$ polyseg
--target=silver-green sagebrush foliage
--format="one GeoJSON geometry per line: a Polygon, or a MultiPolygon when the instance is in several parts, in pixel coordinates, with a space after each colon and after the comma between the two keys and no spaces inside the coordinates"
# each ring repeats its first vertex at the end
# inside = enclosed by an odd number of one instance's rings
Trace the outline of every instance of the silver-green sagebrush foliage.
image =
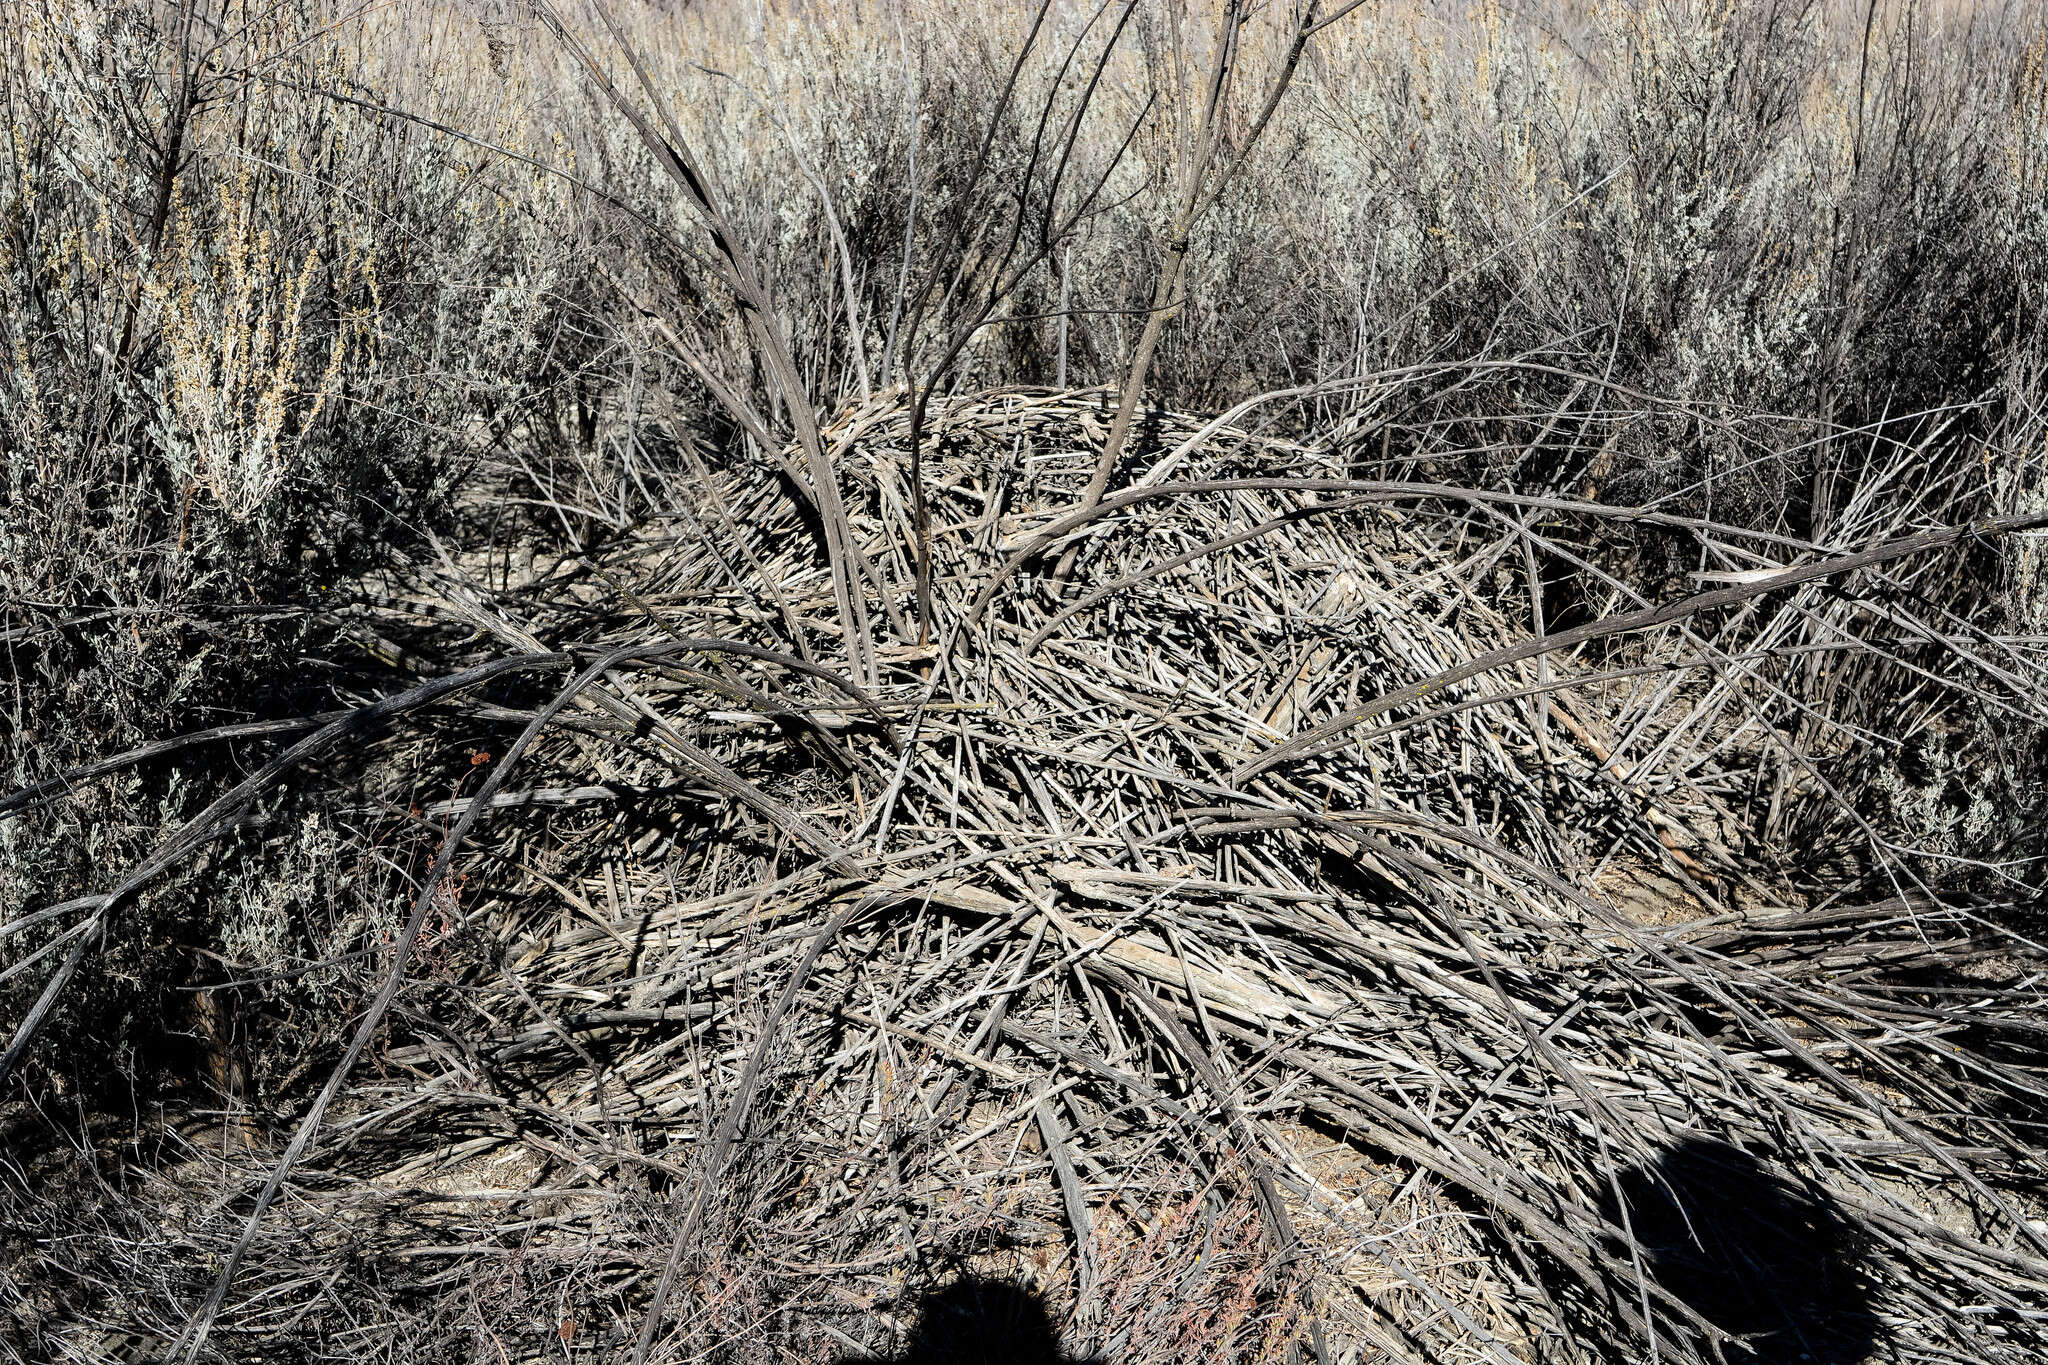
{"type": "MultiPolygon", "coordinates": [[[[9,12],[5,79],[9,133],[0,184],[0,316],[9,362],[0,372],[0,439],[8,480],[0,550],[10,688],[6,758],[10,787],[23,787],[164,734],[286,712],[350,685],[346,676],[309,676],[303,654],[334,634],[335,608],[353,577],[433,521],[498,424],[546,387],[535,377],[563,252],[554,191],[510,170],[488,175],[454,149],[354,104],[309,93],[359,90],[360,57],[315,6],[182,12],[178,7],[36,5],[9,12]]],[[[123,779],[70,808],[11,824],[3,895],[10,907],[82,889],[204,798],[175,771],[123,779]]],[[[123,1008],[138,1007],[190,941],[210,938],[210,912],[185,900],[135,919],[162,924],[112,987],[123,1008]]]]}

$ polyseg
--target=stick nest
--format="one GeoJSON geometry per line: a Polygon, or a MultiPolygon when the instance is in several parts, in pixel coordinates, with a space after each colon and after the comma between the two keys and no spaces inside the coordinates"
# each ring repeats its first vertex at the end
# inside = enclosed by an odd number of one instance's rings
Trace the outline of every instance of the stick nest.
{"type": "MultiPolygon", "coordinates": [[[[1784,759],[1785,678],[1676,624],[1599,650],[1516,660],[1260,765],[1293,736],[1531,635],[1530,529],[1556,510],[1379,485],[1337,453],[1153,412],[1102,513],[1068,525],[1108,424],[1108,394],[1012,391],[933,402],[925,435],[933,639],[916,639],[916,513],[903,404],[884,396],[827,428],[856,537],[859,639],[840,631],[821,543],[773,459],[711,467],[674,514],[517,583],[455,553],[412,577],[388,614],[514,656],[572,655],[579,688],[447,701],[493,782],[414,802],[406,827],[441,833],[475,816],[427,907],[397,1007],[258,1229],[212,1338],[231,1359],[444,1348],[460,1359],[627,1359],[660,1295],[648,1358],[821,1358],[898,1349],[924,1290],[966,1273],[1020,1281],[1046,1296],[1071,1354],[1139,1361],[1285,1358],[1458,1361],[1745,1358],[1742,1337],[1766,1359],[2039,1360],[2048,1301],[2048,1231],[2040,1220],[2040,958],[1963,898],[1817,896],[1737,833],[1745,800],[1826,804],[1825,784],[1784,759]],[[526,750],[504,737],[557,708],[526,750]]],[[[292,1127],[233,1118],[140,1190],[85,1205],[135,1261],[87,1271],[140,1288],[93,1312],[145,1351],[177,1337],[292,1127]]],[[[1750,641],[1847,624],[1806,593],[1747,628],[1750,641]]],[[[95,1316],[20,1300],[51,1324],[95,1316]]]]}

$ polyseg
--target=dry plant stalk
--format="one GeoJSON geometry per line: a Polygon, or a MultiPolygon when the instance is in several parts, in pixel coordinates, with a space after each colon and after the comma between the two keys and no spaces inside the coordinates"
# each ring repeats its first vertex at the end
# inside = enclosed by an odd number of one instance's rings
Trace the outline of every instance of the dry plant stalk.
{"type": "MultiPolygon", "coordinates": [[[[308,385],[301,379],[302,320],[323,270],[318,248],[310,248],[297,263],[283,259],[259,216],[266,208],[252,169],[246,165],[238,179],[220,186],[221,215],[206,242],[216,254],[209,269],[200,270],[199,229],[173,192],[170,222],[157,256],[165,267],[144,275],[139,286],[167,354],[167,410],[160,438],[168,450],[186,452],[190,480],[208,491],[232,517],[247,518],[264,506],[286,478],[300,434],[315,423],[335,392],[349,349],[373,344],[361,317],[333,330],[323,364],[308,385]]],[[[374,280],[375,260],[353,247],[324,281],[338,295],[374,280]]]]}

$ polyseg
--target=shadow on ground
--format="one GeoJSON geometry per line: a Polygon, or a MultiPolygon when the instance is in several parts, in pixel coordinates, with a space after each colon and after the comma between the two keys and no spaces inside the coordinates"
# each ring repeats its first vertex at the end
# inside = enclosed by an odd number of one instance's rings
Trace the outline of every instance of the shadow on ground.
{"type": "Polygon", "coordinates": [[[1038,1296],[1016,1285],[970,1276],[929,1292],[920,1301],[915,1316],[915,1328],[901,1353],[890,1357],[844,1357],[838,1365],[1083,1365],[1079,1360],[1062,1352],[1051,1314],[1038,1296]]]}
{"type": "MultiPolygon", "coordinates": [[[[1633,1231],[1652,1279],[1721,1329],[1743,1339],[1752,1355],[1732,1346],[1727,1359],[1765,1365],[1860,1365],[1877,1342],[1878,1324],[1871,1310],[1865,1250],[1827,1196],[1789,1182],[1739,1147],[1694,1137],[1674,1146],[1653,1162],[1625,1171],[1618,1180],[1633,1231]]],[[[1609,1220],[1619,1226],[1616,1209],[1608,1207],[1609,1220]]]]}

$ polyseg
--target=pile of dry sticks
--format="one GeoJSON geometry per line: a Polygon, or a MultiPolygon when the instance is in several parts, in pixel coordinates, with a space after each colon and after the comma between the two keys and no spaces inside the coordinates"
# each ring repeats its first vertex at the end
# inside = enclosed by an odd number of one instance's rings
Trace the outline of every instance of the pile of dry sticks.
{"type": "MultiPolygon", "coordinates": [[[[46,911],[67,923],[45,960],[53,1000],[123,898],[379,723],[438,713],[497,736],[480,784],[411,815],[436,830],[436,857],[324,1090],[264,1139],[253,1130],[164,1171],[154,1207],[186,1212],[132,1233],[137,1259],[205,1267],[132,1302],[130,1330],[176,1357],[250,1359],[319,1318],[328,1341],[388,1339],[388,1314],[337,1328],[333,1286],[371,1276],[424,1325],[488,1338],[507,1359],[888,1354],[919,1286],[966,1269],[1024,1279],[1050,1297],[1073,1347],[1128,1360],[1305,1356],[1320,1360],[1743,1359],[1731,1332],[1774,1331],[1820,1360],[2035,1361],[2048,1345],[2048,1223],[2042,1222],[2042,952],[1985,907],[1916,888],[1850,900],[1795,888],[1753,837],[1755,808],[1833,810],[1841,839],[1877,838],[1833,792],[1812,659],[1876,655],[1948,681],[2000,675],[1998,644],[1911,618],[1912,594],[1862,594],[2008,526],[1869,536],[1848,552],[1632,509],[1362,477],[1345,452],[1154,411],[1110,497],[1085,500],[1115,394],[1008,391],[931,401],[913,488],[906,404],[881,396],[821,431],[839,485],[828,507],[800,451],[717,468],[682,444],[702,483],[671,517],[518,582],[452,555],[409,576],[358,635],[403,664],[396,621],[470,642],[468,664],[318,724],[102,897],[46,911]],[[1831,1289],[1791,1274],[1731,1317],[1642,1227],[1677,1151],[1703,1153],[1731,1191],[1775,1189],[1759,1238],[1826,1240],[1831,1289]],[[1580,624],[1550,629],[1534,554],[1571,555],[1564,529],[1620,519],[1748,552],[1726,583],[1658,605],[1586,562],[1580,624]]],[[[2039,676],[2013,680],[2007,705],[2039,705],[2039,676]]]]}

